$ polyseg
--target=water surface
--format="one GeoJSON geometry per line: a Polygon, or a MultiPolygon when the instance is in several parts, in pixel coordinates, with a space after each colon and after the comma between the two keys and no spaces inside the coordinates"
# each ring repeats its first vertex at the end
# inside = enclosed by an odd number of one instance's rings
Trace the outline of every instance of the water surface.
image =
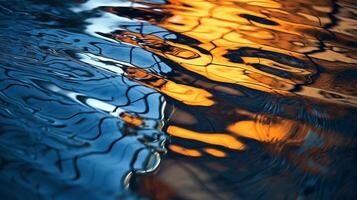
{"type": "Polygon", "coordinates": [[[0,192],[2,199],[265,199],[356,199],[357,194],[354,188],[357,183],[356,157],[357,51],[357,4],[351,0],[326,1],[236,0],[223,1],[205,0],[186,1],[182,0],[123,1],[119,0],[52,0],[0,1],[0,192]]]}

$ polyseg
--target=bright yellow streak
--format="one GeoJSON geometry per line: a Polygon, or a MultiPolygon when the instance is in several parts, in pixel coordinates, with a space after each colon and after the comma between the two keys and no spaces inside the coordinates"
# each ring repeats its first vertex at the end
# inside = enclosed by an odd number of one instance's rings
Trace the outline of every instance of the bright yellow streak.
{"type": "Polygon", "coordinates": [[[209,144],[222,146],[228,148],[238,150],[243,150],[245,146],[244,144],[239,141],[234,137],[230,135],[221,133],[201,133],[182,128],[175,126],[169,126],[167,130],[168,133],[173,136],[183,138],[194,140],[209,144]]]}
{"type": "Polygon", "coordinates": [[[252,121],[240,121],[228,126],[227,129],[228,131],[239,135],[245,137],[253,139],[258,141],[265,142],[272,142],[281,141],[286,139],[290,136],[293,131],[296,131],[296,122],[288,120],[282,120],[277,122],[271,123],[267,123],[252,121]]]}
{"type": "Polygon", "coordinates": [[[222,151],[217,149],[209,148],[205,148],[204,151],[213,156],[218,157],[225,157],[227,156],[226,153],[225,153],[222,151]]]}
{"type": "Polygon", "coordinates": [[[127,123],[132,124],[136,126],[140,126],[144,125],[144,121],[141,118],[137,117],[133,117],[125,113],[121,115],[120,114],[120,118],[127,123]]]}
{"type": "Polygon", "coordinates": [[[171,81],[169,81],[159,89],[158,90],[163,93],[177,100],[189,105],[206,106],[212,106],[214,103],[214,101],[210,99],[212,96],[210,93],[205,90],[186,85],[180,84],[175,83],[171,81]]]}
{"type": "Polygon", "coordinates": [[[202,155],[198,150],[190,149],[189,149],[175,145],[171,144],[170,146],[169,144],[169,149],[174,152],[187,156],[196,157],[200,157],[202,155]]]}

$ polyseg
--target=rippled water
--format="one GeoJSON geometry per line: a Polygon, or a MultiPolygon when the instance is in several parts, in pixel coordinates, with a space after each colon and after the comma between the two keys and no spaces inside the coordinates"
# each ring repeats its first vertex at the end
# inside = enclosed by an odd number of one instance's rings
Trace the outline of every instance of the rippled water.
{"type": "Polygon", "coordinates": [[[294,0],[290,1],[276,0],[172,0],[132,1],[110,0],[0,0],[0,199],[262,199],[357,199],[357,167],[357,119],[357,4],[352,0],[294,0]]]}

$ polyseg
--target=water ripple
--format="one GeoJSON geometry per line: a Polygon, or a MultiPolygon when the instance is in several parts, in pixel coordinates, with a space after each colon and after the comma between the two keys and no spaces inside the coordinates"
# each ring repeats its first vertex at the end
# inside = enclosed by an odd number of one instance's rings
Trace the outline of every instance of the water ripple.
{"type": "Polygon", "coordinates": [[[0,1],[0,194],[3,199],[76,199],[80,198],[93,199],[284,199],[296,198],[319,199],[353,198],[357,195],[353,187],[356,182],[356,116],[356,5],[350,0],[326,1],[235,0],[221,1],[201,0],[197,1],[171,0],[132,1],[90,0],[83,1],[59,0],[48,1],[30,0],[22,1],[17,0],[10,2],[0,1]]]}

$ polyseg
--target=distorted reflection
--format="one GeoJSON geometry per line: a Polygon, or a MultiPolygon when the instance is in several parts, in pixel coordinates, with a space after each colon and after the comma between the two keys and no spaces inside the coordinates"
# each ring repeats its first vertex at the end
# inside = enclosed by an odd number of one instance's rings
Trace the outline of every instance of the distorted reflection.
{"type": "Polygon", "coordinates": [[[356,183],[357,170],[353,168],[356,163],[357,104],[356,77],[357,58],[356,49],[357,33],[356,4],[351,0],[328,1],[282,0],[166,0],[105,0],[57,1],[51,2],[24,1],[24,8],[0,1],[0,13],[3,18],[0,59],[1,84],[0,99],[0,120],[1,178],[0,185],[6,185],[2,191],[15,187],[14,192],[7,193],[6,198],[42,198],[133,199],[148,198],[161,200],[177,199],[352,199],[357,195],[353,187],[356,183]],[[18,193],[23,189],[27,190],[24,194],[18,193]]]}

